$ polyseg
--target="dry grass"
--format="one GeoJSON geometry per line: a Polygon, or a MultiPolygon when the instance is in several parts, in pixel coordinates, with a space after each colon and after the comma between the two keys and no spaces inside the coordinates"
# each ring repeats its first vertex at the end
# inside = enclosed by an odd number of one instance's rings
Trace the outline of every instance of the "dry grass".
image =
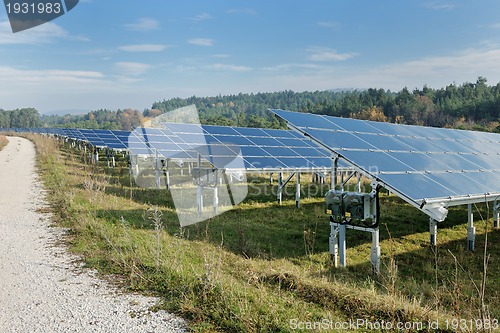
{"type": "Polygon", "coordinates": [[[0,150],[1,150],[8,144],[8,140],[7,139],[4,135],[0,135],[0,150]]]}

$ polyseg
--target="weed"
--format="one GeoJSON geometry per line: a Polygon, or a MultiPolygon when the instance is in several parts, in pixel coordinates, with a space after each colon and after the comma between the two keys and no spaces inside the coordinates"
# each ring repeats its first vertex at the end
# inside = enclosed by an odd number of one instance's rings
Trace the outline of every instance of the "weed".
{"type": "Polygon", "coordinates": [[[149,209],[150,214],[149,218],[152,222],[154,226],[155,234],[155,262],[156,272],[159,272],[160,268],[160,257],[162,250],[162,245],[161,240],[163,229],[162,216],[162,212],[158,208],[158,206],[154,206],[149,209]]]}

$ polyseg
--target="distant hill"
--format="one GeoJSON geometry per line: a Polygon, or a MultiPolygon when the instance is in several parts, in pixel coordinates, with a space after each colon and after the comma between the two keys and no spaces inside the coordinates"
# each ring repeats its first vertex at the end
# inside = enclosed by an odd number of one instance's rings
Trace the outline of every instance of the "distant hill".
{"type": "Polygon", "coordinates": [[[43,113],[42,115],[49,116],[64,116],[69,114],[70,115],[83,115],[88,113],[92,110],[74,109],[65,109],[61,110],[56,110],[43,113]]]}
{"type": "Polygon", "coordinates": [[[327,91],[336,93],[349,92],[356,92],[354,91],[362,92],[368,90],[368,88],[337,88],[333,89],[330,89],[327,91]]]}

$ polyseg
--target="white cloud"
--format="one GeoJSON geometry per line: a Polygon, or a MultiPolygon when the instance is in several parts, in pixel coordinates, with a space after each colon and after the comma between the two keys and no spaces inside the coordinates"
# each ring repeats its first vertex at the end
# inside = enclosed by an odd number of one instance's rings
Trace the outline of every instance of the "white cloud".
{"type": "Polygon", "coordinates": [[[377,70],[387,74],[396,77],[404,78],[405,76],[413,79],[417,78],[421,80],[427,77],[431,81],[441,81],[443,78],[450,83],[454,81],[459,82],[470,80],[475,78],[473,77],[483,76],[488,78],[491,75],[499,80],[500,76],[500,68],[497,67],[500,62],[500,49],[479,50],[473,49],[468,49],[461,52],[445,56],[431,57],[424,58],[393,65],[381,67],[377,70]]]}
{"type": "Polygon", "coordinates": [[[424,4],[424,7],[434,10],[452,10],[456,8],[456,5],[451,3],[435,2],[431,2],[433,3],[428,3],[424,4]]]}
{"type": "Polygon", "coordinates": [[[130,30],[137,31],[150,31],[159,29],[160,25],[160,23],[156,20],[151,18],[145,17],[136,20],[135,22],[126,24],[124,26],[130,30]]]}
{"type": "Polygon", "coordinates": [[[405,87],[412,88],[421,88],[425,85],[434,88],[440,88],[452,83],[474,82],[480,76],[486,77],[491,85],[500,82],[500,48],[479,50],[471,49],[452,54],[433,57],[426,57],[405,62],[393,63],[375,67],[370,67],[335,65],[327,63],[323,66],[305,66],[297,64],[282,65],[270,68],[275,71],[271,75],[263,75],[261,87],[283,87],[280,89],[290,89],[298,91],[309,90],[321,90],[350,87],[357,88],[380,88],[398,91],[405,87]]]}
{"type": "Polygon", "coordinates": [[[168,48],[169,47],[168,45],[156,44],[137,44],[135,45],[128,45],[120,46],[119,49],[120,50],[128,52],[161,52],[168,48]]]}
{"type": "Polygon", "coordinates": [[[152,66],[148,64],[141,63],[135,62],[119,62],[115,63],[115,65],[118,70],[119,70],[121,75],[125,75],[137,76],[143,74],[149,70],[152,66]]]}
{"type": "Polygon", "coordinates": [[[322,66],[314,64],[301,64],[297,63],[293,64],[281,64],[274,66],[272,66],[261,68],[265,71],[272,71],[277,72],[281,71],[298,70],[321,70],[325,68],[325,66],[322,66]]]}
{"type": "Polygon", "coordinates": [[[497,23],[495,23],[488,26],[491,28],[496,29],[500,29],[500,22],[499,22],[497,23]]]}
{"type": "Polygon", "coordinates": [[[210,14],[206,13],[202,13],[194,17],[190,18],[189,19],[189,20],[199,22],[208,20],[213,18],[210,14]]]}
{"type": "Polygon", "coordinates": [[[68,38],[69,33],[57,24],[50,22],[46,23],[30,29],[15,33],[12,33],[10,25],[8,21],[2,21],[0,24],[0,44],[39,44],[50,43],[59,38],[68,38]]]}
{"type": "Polygon", "coordinates": [[[228,54],[227,54],[215,54],[211,56],[214,58],[228,58],[232,56],[228,54]]]}
{"type": "Polygon", "coordinates": [[[22,84],[24,83],[45,82],[49,80],[54,81],[69,81],[88,82],[92,80],[102,79],[104,76],[101,72],[95,71],[60,70],[22,70],[6,66],[2,66],[0,69],[0,81],[5,82],[14,82],[22,84]]]}
{"type": "Polygon", "coordinates": [[[4,66],[0,66],[0,98],[3,109],[13,109],[23,107],[33,107],[42,112],[64,109],[82,109],[95,110],[105,108],[113,110],[132,107],[140,110],[150,106],[152,102],[165,97],[164,86],[160,89],[153,85],[139,85],[121,76],[110,76],[98,71],[67,70],[53,69],[35,70],[4,66]]]}
{"type": "Polygon", "coordinates": [[[337,30],[336,29],[340,28],[340,23],[331,21],[320,21],[322,22],[318,22],[317,25],[324,28],[333,29],[337,30]]]}
{"type": "Polygon", "coordinates": [[[213,46],[215,42],[213,39],[201,38],[195,38],[187,41],[190,44],[201,46],[213,46]]]}
{"type": "Polygon", "coordinates": [[[358,55],[355,53],[338,53],[336,50],[324,47],[312,47],[307,50],[310,53],[309,60],[314,61],[342,61],[347,60],[358,55]]]}
{"type": "Polygon", "coordinates": [[[251,67],[235,65],[216,63],[218,64],[213,64],[206,67],[211,70],[222,71],[241,72],[245,72],[252,71],[251,67]]]}

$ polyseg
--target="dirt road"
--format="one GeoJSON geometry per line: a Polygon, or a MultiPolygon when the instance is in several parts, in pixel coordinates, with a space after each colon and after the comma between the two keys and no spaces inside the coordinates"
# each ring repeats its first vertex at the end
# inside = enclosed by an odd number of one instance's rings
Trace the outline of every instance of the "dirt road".
{"type": "Polygon", "coordinates": [[[94,272],[81,268],[73,257],[66,252],[63,246],[56,244],[65,231],[55,227],[50,227],[50,216],[36,212],[44,206],[43,191],[35,172],[35,152],[33,144],[26,139],[9,137],[9,143],[0,153],[0,332],[162,332],[185,332],[185,324],[183,320],[165,312],[151,313],[148,309],[157,299],[142,296],[118,293],[113,287],[96,277],[94,272]]]}

